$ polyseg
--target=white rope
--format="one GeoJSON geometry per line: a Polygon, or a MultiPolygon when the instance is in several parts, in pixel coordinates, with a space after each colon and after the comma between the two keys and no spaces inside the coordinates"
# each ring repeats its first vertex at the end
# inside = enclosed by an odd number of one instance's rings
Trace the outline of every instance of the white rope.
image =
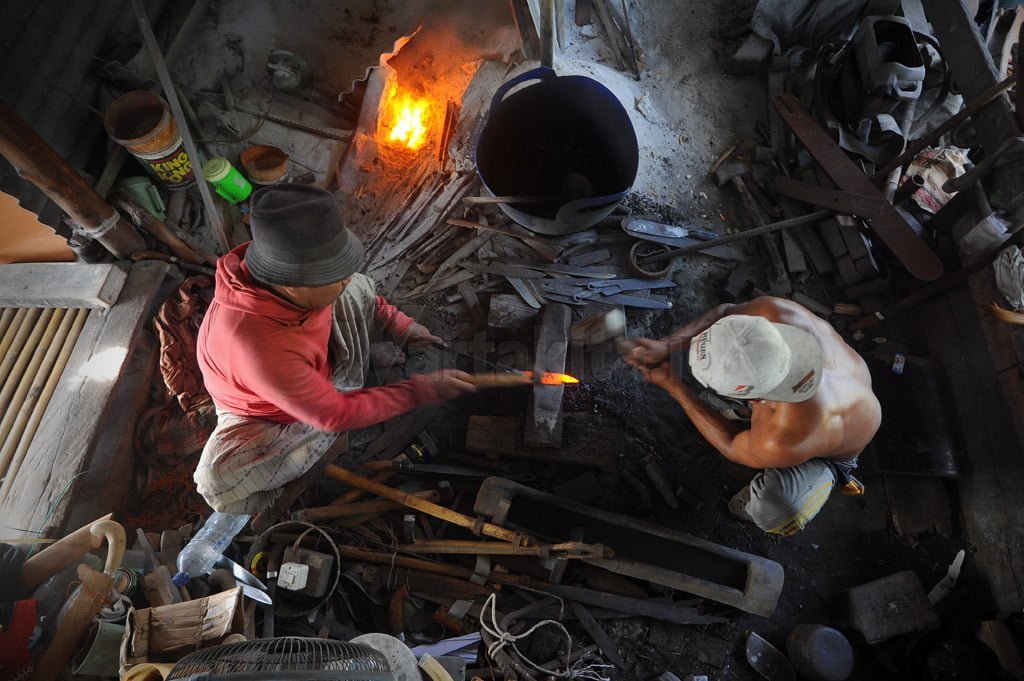
{"type": "Polygon", "coordinates": [[[493,659],[494,654],[509,647],[525,665],[545,675],[563,679],[582,679],[586,681],[610,681],[599,670],[611,668],[611,665],[587,662],[582,657],[563,671],[552,671],[536,664],[522,653],[516,646],[516,642],[525,639],[544,626],[556,626],[564,636],[566,641],[566,658],[570,658],[572,647],[572,637],[560,622],[549,619],[542,620],[517,636],[501,629],[497,620],[496,593],[491,593],[481,610],[480,619],[481,627],[495,640],[488,646],[487,653],[493,659]],[[490,623],[487,622],[488,609],[490,609],[490,623]]]}

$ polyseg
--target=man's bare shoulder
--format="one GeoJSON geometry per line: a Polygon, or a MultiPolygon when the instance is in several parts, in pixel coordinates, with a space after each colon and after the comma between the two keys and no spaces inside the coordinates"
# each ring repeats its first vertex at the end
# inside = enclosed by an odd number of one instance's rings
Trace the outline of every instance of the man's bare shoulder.
{"type": "Polygon", "coordinates": [[[773,402],[763,403],[755,407],[751,431],[752,440],[761,451],[766,466],[783,467],[794,466],[812,458],[832,455],[842,446],[842,415],[828,412],[815,399],[800,403],[787,403],[773,402]]]}
{"type": "Polygon", "coordinates": [[[733,310],[732,314],[744,314],[762,317],[776,323],[790,324],[799,328],[807,326],[819,327],[822,323],[830,329],[833,328],[802,305],[786,299],[768,296],[761,296],[741,305],[733,310]]]}

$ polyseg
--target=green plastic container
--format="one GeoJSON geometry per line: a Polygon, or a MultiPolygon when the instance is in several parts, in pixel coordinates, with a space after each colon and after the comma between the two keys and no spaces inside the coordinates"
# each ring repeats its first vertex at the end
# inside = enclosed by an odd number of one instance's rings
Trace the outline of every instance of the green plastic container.
{"type": "Polygon", "coordinates": [[[210,160],[202,167],[205,178],[214,186],[216,192],[223,198],[233,204],[239,203],[249,197],[253,189],[248,180],[224,158],[218,157],[210,160]]]}

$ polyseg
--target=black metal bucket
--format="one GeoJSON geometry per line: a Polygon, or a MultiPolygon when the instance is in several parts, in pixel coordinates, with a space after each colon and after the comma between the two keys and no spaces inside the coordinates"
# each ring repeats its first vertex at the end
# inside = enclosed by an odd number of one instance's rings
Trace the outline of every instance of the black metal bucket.
{"type": "Polygon", "coordinates": [[[541,67],[524,73],[503,84],[493,96],[489,116],[476,146],[476,166],[485,187],[494,196],[531,197],[525,201],[497,204],[509,217],[532,231],[547,235],[562,235],[586,229],[611,213],[630,189],[636,177],[639,158],[636,134],[627,112],[612,92],[599,82],[585,76],[557,76],[551,68],[541,67]],[[511,89],[531,81],[536,81],[510,94],[511,89]]]}

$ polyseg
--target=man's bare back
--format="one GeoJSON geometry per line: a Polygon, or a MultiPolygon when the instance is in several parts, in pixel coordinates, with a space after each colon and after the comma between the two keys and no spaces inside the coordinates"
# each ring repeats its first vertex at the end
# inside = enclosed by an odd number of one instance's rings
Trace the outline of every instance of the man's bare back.
{"type": "Polygon", "coordinates": [[[730,460],[755,468],[776,468],[796,466],[812,458],[850,459],[860,453],[872,438],[880,425],[881,408],[871,389],[870,374],[865,363],[828,324],[803,307],[785,299],[762,297],[744,304],[719,306],[662,341],[637,339],[639,347],[630,354],[629,361],[639,367],[661,364],[659,368],[646,370],[647,379],[661,387],[677,400],[706,439],[730,460]],[[743,429],[706,405],[663,364],[671,352],[687,347],[692,338],[722,318],[731,315],[760,316],[772,322],[790,325],[811,334],[818,342],[823,353],[822,374],[818,389],[811,398],[801,402],[751,401],[752,417],[749,429],[743,429]]]}

